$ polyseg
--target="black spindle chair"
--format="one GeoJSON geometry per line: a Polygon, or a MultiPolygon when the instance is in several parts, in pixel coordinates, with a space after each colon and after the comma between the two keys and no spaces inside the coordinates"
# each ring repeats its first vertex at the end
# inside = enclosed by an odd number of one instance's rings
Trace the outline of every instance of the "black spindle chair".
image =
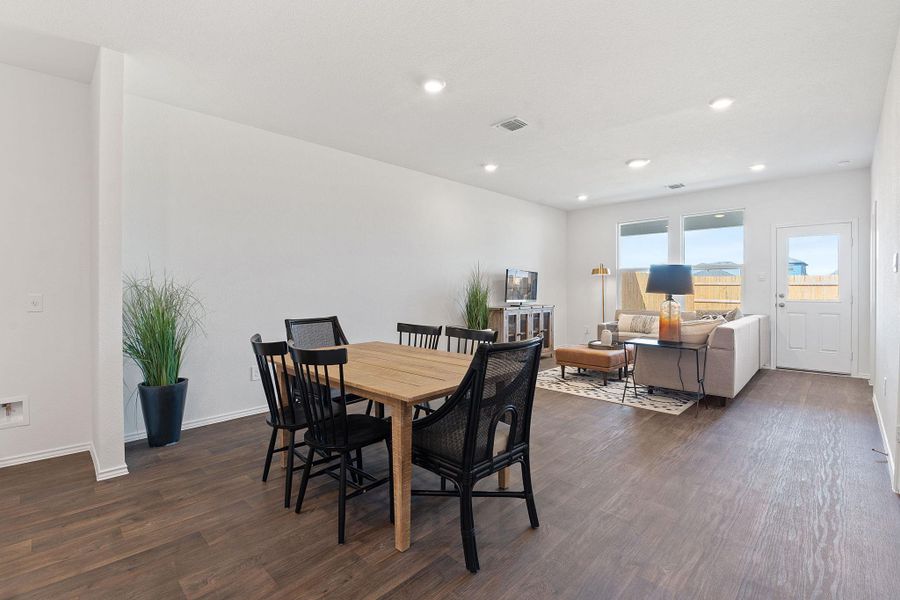
{"type": "Polygon", "coordinates": [[[290,497],[294,471],[303,468],[303,464],[295,468],[294,463],[295,454],[303,462],[303,456],[296,450],[305,445],[302,441],[296,444],[296,432],[307,427],[304,411],[294,398],[294,378],[289,376],[279,381],[280,374],[287,374],[286,363],[288,351],[287,343],[283,341],[273,342],[263,342],[259,334],[255,334],[250,340],[256,359],[261,381],[264,391],[269,412],[269,416],[266,421],[272,430],[265,461],[262,482],[267,481],[274,453],[287,452],[287,463],[285,477],[285,494],[284,507],[290,507],[290,497]],[[289,441],[286,446],[275,448],[278,431],[289,431],[289,441]]]}
{"type": "MultiPolygon", "coordinates": [[[[348,340],[336,316],[296,319],[285,319],[287,341],[293,341],[298,348],[305,349],[316,349],[328,347],[348,345],[348,340]]],[[[347,394],[347,405],[368,401],[366,413],[370,415],[373,403],[369,400],[354,394],[347,394]]],[[[378,414],[383,417],[383,406],[378,414]]]]}
{"type": "MultiPolygon", "coordinates": [[[[498,331],[470,329],[448,325],[446,326],[447,346],[447,351],[451,352],[467,354],[474,354],[475,350],[481,345],[494,343],[497,341],[498,331]]],[[[414,419],[419,419],[420,413],[431,414],[435,410],[429,401],[415,406],[414,413],[414,419]]]]}
{"type": "Polygon", "coordinates": [[[437,349],[442,330],[442,326],[421,325],[402,323],[397,323],[397,329],[399,336],[399,344],[415,347],[431,349],[437,349]],[[406,342],[404,342],[404,334],[406,334],[406,342]]]}
{"type": "Polygon", "coordinates": [[[447,344],[447,351],[452,352],[470,354],[474,354],[475,350],[481,345],[487,343],[489,344],[496,343],[498,335],[498,331],[470,329],[448,325],[446,328],[447,344]],[[451,343],[455,340],[455,344],[451,343]]]}
{"type": "Polygon", "coordinates": [[[412,490],[413,495],[440,496],[455,496],[460,498],[462,540],[467,568],[474,573],[479,570],[474,522],[473,497],[500,497],[525,499],[532,529],[539,526],[530,473],[530,431],[532,410],[542,342],[539,337],[524,341],[480,346],[476,352],[472,364],[457,391],[434,413],[413,423],[412,446],[413,463],[455,483],[454,490],[412,490]],[[522,466],[523,491],[474,491],[476,482],[516,463],[522,466]]]}
{"type": "Polygon", "coordinates": [[[346,348],[315,350],[302,350],[289,341],[288,345],[297,375],[295,383],[308,425],[304,440],[309,449],[302,476],[295,511],[300,514],[309,478],[320,475],[329,475],[339,481],[338,543],[343,544],[345,540],[345,510],[346,500],[365,493],[378,486],[388,482],[391,523],[394,517],[392,474],[389,421],[364,414],[348,414],[346,410],[347,396],[345,389],[343,369],[348,360],[346,348]],[[361,449],[382,441],[386,443],[388,456],[388,477],[377,479],[353,464],[351,453],[356,452],[358,466],[361,462],[361,449]],[[327,466],[312,474],[313,459],[315,451],[340,458],[340,464],[327,466]],[[355,489],[348,494],[347,485],[355,489]],[[339,474],[333,473],[339,467],[339,474]],[[348,482],[348,473],[352,480],[348,482]]]}

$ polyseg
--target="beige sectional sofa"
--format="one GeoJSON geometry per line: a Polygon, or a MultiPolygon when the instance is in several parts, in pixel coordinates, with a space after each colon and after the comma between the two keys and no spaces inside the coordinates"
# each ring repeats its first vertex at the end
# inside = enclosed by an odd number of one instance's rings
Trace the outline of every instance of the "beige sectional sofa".
{"type": "MultiPolygon", "coordinates": [[[[747,315],[719,326],[709,335],[706,368],[705,388],[707,395],[734,398],[760,368],[769,364],[770,341],[769,319],[767,315],[747,315]]],[[[693,352],[682,353],[679,366],[679,353],[670,350],[644,347],[640,349],[634,370],[634,378],[639,385],[695,392],[697,388],[696,367],[693,352]]],[[[598,332],[605,326],[618,333],[620,339],[639,337],[657,337],[651,333],[616,330],[621,314],[636,314],[655,315],[655,311],[616,311],[616,322],[599,325],[598,332]]],[[[696,313],[687,312],[682,315],[683,320],[697,319],[696,313]]]]}

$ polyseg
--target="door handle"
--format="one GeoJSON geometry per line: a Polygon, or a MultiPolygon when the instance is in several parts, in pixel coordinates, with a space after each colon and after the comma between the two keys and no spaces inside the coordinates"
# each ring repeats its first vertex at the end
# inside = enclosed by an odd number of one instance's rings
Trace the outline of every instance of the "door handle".
{"type": "Polygon", "coordinates": [[[785,307],[785,303],[783,302],[779,302],[778,305],[778,307],[782,307],[781,308],[785,307]]]}
{"type": "Polygon", "coordinates": [[[784,293],[780,293],[779,292],[778,297],[783,299],[785,297],[784,293]]]}

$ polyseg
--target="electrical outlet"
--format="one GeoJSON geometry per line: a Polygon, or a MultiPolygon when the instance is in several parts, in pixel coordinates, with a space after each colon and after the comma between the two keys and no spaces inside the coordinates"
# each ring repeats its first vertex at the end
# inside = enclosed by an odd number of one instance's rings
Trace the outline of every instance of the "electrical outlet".
{"type": "Polygon", "coordinates": [[[27,312],[43,312],[44,306],[43,295],[39,293],[33,293],[28,295],[27,304],[27,312]]]}
{"type": "Polygon", "coordinates": [[[250,380],[252,381],[256,381],[260,380],[260,374],[259,369],[257,365],[252,365],[250,368],[250,380]]]}

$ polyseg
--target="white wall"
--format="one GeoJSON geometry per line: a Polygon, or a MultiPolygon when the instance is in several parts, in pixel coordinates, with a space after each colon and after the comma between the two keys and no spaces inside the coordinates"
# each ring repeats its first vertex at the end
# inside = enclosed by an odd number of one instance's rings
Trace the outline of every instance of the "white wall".
{"type": "MultiPolygon", "coordinates": [[[[463,279],[477,260],[491,274],[501,301],[503,268],[513,266],[540,271],[540,302],[556,304],[560,334],[566,330],[565,252],[566,216],[562,211],[141,98],[126,95],[125,158],[124,264],[127,271],[143,272],[149,262],[183,280],[193,280],[208,309],[207,336],[193,343],[182,374],[191,379],[185,421],[190,424],[258,409],[264,405],[260,383],[250,381],[250,336],[259,331],[265,339],[284,339],[283,318],[338,314],[351,342],[378,339],[394,341],[397,321],[443,324],[461,324],[457,302],[463,279]]],[[[126,410],[126,433],[130,439],[144,427],[133,396],[126,410]]],[[[136,369],[129,370],[129,383],[137,383],[136,369]]]]}
{"type": "MultiPolygon", "coordinates": [[[[857,353],[860,374],[867,374],[869,369],[868,319],[869,293],[869,173],[868,168],[807,177],[744,185],[693,193],[674,194],[664,197],[568,212],[568,338],[572,343],[586,339],[585,329],[589,329],[588,338],[596,337],[596,326],[600,319],[600,287],[597,278],[590,276],[591,268],[602,262],[614,269],[616,265],[617,223],[656,218],[669,218],[669,259],[673,262],[681,262],[681,216],[685,215],[741,208],[745,209],[745,283],[743,291],[743,312],[773,315],[772,279],[773,226],[857,219],[859,259],[854,268],[859,278],[857,302],[859,308],[859,347],[857,353]],[[758,281],[762,273],[766,281],[758,281]]],[[[607,283],[607,318],[612,319],[617,296],[615,270],[607,283]]]]}
{"type": "Polygon", "coordinates": [[[872,328],[875,348],[874,372],[872,378],[874,395],[886,451],[890,453],[893,489],[900,492],[900,475],[895,468],[898,455],[897,437],[900,432],[898,417],[898,373],[900,369],[900,312],[897,305],[900,300],[900,275],[893,270],[893,257],[900,249],[900,140],[900,37],[894,55],[871,172],[872,204],[874,227],[874,239],[873,283],[875,302],[875,317],[872,328]]]}
{"type": "Polygon", "coordinates": [[[30,404],[30,426],[0,430],[0,466],[78,450],[87,450],[91,441],[92,388],[91,307],[91,216],[92,182],[91,173],[90,90],[86,84],[0,64],[0,195],[0,321],[0,399],[15,395],[28,395],[30,404]],[[44,313],[26,313],[26,300],[28,293],[44,293],[44,313]]]}

